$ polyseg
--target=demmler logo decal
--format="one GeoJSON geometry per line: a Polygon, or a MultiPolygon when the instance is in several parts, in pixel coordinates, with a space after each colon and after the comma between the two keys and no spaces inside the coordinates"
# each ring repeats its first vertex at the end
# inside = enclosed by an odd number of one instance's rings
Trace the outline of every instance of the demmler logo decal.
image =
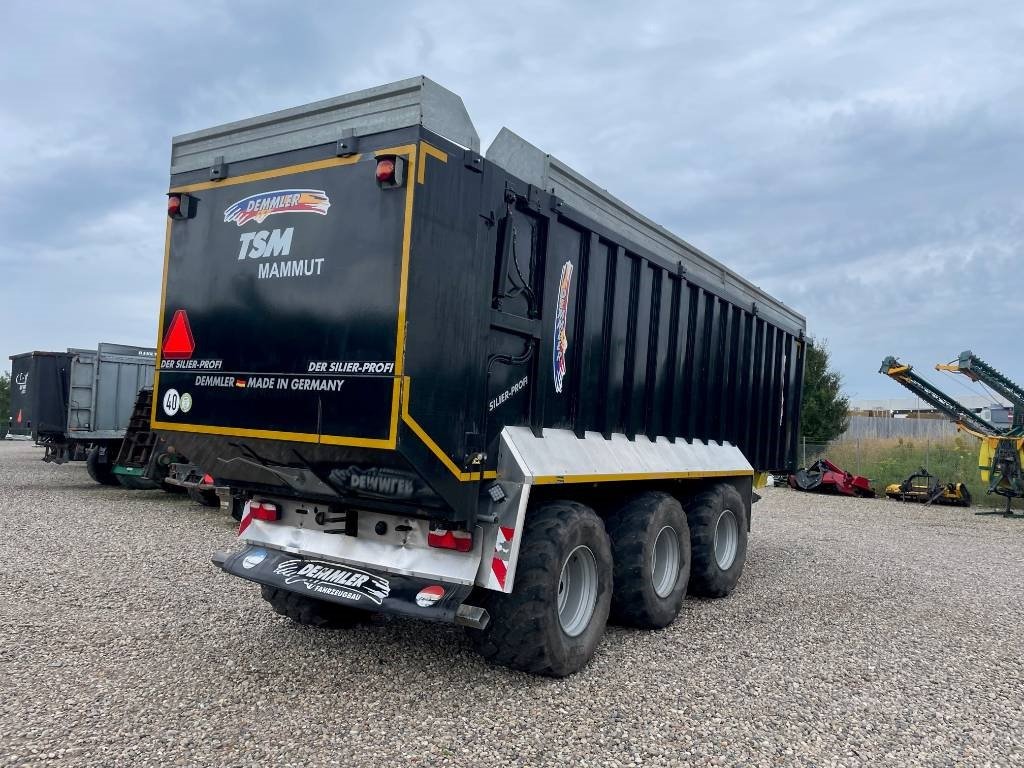
{"type": "Polygon", "coordinates": [[[554,324],[553,353],[553,370],[554,384],[556,393],[561,393],[563,381],[567,369],[566,354],[569,346],[566,331],[569,294],[573,269],[572,261],[566,261],[562,268],[557,299],[554,324]]]}
{"type": "Polygon", "coordinates": [[[275,214],[305,212],[327,215],[330,204],[329,196],[322,190],[302,189],[286,189],[258,193],[242,199],[234,203],[225,210],[224,217],[225,223],[235,222],[240,228],[250,221],[261,223],[268,217],[275,214]]]}
{"type": "Polygon", "coordinates": [[[357,602],[365,597],[380,606],[390,592],[390,585],[387,579],[358,569],[323,561],[314,561],[299,559],[282,561],[274,570],[274,575],[281,577],[286,585],[303,584],[309,591],[343,598],[357,602]]]}

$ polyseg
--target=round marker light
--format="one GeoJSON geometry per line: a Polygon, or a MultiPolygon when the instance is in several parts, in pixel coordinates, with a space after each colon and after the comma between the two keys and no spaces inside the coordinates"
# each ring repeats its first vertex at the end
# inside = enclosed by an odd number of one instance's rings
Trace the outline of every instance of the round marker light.
{"type": "Polygon", "coordinates": [[[383,158],[377,161],[376,172],[376,179],[379,184],[390,184],[395,182],[395,174],[396,168],[394,159],[390,158],[383,158]]]}
{"type": "Polygon", "coordinates": [[[178,195],[169,195],[167,199],[167,211],[169,217],[174,218],[180,216],[181,204],[181,197],[178,195]]]}

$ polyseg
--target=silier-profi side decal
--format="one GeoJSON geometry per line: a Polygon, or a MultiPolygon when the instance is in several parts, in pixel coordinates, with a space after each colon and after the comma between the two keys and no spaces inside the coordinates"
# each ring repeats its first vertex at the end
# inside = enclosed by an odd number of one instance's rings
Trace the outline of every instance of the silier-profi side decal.
{"type": "Polygon", "coordinates": [[[237,201],[226,209],[224,215],[225,223],[235,222],[240,228],[250,221],[261,223],[268,217],[275,214],[304,212],[326,215],[331,204],[328,196],[323,190],[303,189],[285,189],[257,193],[237,201]]]}
{"type": "Polygon", "coordinates": [[[489,401],[488,408],[489,412],[494,410],[517,394],[525,389],[528,383],[528,376],[524,376],[514,383],[504,391],[489,401]]]}

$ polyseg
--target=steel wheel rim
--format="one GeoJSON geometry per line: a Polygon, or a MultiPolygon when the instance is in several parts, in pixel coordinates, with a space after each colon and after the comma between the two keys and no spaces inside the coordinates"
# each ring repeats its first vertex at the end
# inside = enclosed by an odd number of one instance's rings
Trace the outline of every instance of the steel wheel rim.
{"type": "Polygon", "coordinates": [[[735,561],[738,547],[739,533],[739,525],[736,516],[732,510],[726,509],[719,516],[715,527],[714,542],[715,558],[720,569],[729,570],[735,561]]]}
{"type": "Polygon", "coordinates": [[[677,531],[670,526],[665,526],[658,532],[652,552],[652,579],[654,591],[658,597],[665,598],[674,590],[680,568],[680,551],[677,531]]]}
{"type": "Polygon", "coordinates": [[[587,628],[596,608],[598,591],[598,572],[596,559],[592,551],[586,545],[580,545],[571,551],[562,566],[558,584],[558,613],[559,623],[563,632],[570,637],[578,636],[587,628]]]}

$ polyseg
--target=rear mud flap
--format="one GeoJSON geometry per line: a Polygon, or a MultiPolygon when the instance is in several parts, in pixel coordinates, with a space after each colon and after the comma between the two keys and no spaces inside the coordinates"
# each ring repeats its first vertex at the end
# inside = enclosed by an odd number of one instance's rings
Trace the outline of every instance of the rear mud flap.
{"type": "Polygon", "coordinates": [[[262,584],[291,591],[312,598],[372,611],[390,613],[439,622],[452,622],[482,629],[489,619],[486,610],[462,604],[472,591],[472,586],[379,572],[345,564],[312,558],[258,546],[248,546],[239,551],[221,551],[214,554],[213,563],[230,574],[262,584]]]}

